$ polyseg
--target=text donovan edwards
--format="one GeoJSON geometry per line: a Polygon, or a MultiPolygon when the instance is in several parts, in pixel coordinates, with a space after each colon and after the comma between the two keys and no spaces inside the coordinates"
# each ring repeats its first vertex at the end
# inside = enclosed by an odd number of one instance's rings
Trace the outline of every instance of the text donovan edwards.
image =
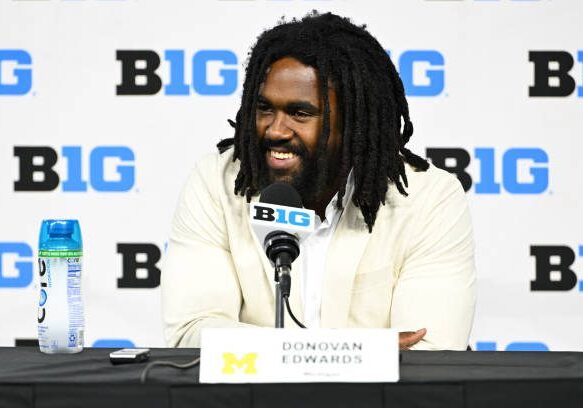
{"type": "Polygon", "coordinates": [[[311,354],[307,355],[295,354],[284,354],[281,361],[285,364],[353,364],[362,364],[362,356],[360,355],[339,354],[329,355],[317,355],[311,354]]]}
{"type": "Polygon", "coordinates": [[[304,342],[299,341],[295,342],[282,342],[282,351],[288,351],[292,350],[295,351],[362,351],[363,346],[362,343],[356,342],[351,343],[347,342],[304,342]]]}
{"type": "Polygon", "coordinates": [[[282,351],[294,351],[300,353],[288,354],[282,354],[282,362],[285,364],[300,364],[304,363],[311,364],[362,364],[362,356],[359,354],[343,353],[339,354],[329,352],[361,352],[363,347],[362,343],[336,342],[282,342],[282,351]],[[317,353],[301,353],[307,351],[313,351],[317,353]]]}

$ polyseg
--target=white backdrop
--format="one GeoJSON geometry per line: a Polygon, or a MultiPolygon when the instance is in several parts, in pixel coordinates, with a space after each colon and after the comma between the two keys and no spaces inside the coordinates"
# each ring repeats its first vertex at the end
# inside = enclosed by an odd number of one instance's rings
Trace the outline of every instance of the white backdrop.
{"type": "MultiPolygon", "coordinates": [[[[83,232],[85,256],[83,283],[86,309],[86,345],[164,346],[156,272],[140,269],[133,284],[131,268],[124,270],[118,244],[139,244],[154,252],[163,250],[179,190],[193,164],[222,138],[232,135],[227,119],[233,118],[238,106],[246,56],[257,35],[283,16],[302,16],[310,10],[332,11],[365,24],[391,54],[403,77],[413,78],[408,90],[411,114],[416,130],[410,145],[413,151],[425,155],[428,148],[464,149],[472,160],[466,170],[474,182],[467,193],[473,213],[477,250],[478,304],[471,344],[476,349],[526,349],[583,350],[583,331],[580,327],[583,308],[583,288],[572,276],[583,278],[580,248],[583,219],[579,214],[582,196],[583,102],[582,3],[578,0],[240,0],[25,0],[1,1],[0,10],[0,346],[14,346],[16,339],[35,339],[38,287],[35,259],[40,221],[45,218],[79,218],[83,232]],[[118,50],[151,50],[162,60],[157,72],[164,86],[154,95],[116,95],[116,86],[122,82],[122,62],[115,57],[118,50]],[[27,160],[21,152],[40,147],[57,152],[58,186],[38,173],[29,181],[21,166],[42,165],[43,159],[27,160]],[[529,87],[535,85],[535,68],[542,76],[537,89],[561,90],[562,96],[529,96],[529,87]],[[546,256],[531,257],[531,246],[556,246],[546,256]],[[182,82],[187,95],[171,95],[165,85],[182,82]],[[537,265],[542,272],[538,282],[549,290],[530,290],[537,265]],[[540,62],[542,51],[552,51],[558,62],[540,62]],[[544,261],[564,266],[563,271],[545,272],[544,261]],[[490,181],[499,186],[499,193],[478,191],[490,181]],[[204,50],[220,50],[205,64],[204,50]],[[32,186],[43,186],[50,191],[24,191],[32,186]],[[558,70],[557,77],[546,78],[543,71],[558,70]],[[539,63],[529,61],[532,50],[539,63]],[[236,90],[230,87],[236,75],[236,90]]],[[[139,263],[148,261],[146,254],[136,256],[139,263]]],[[[455,168],[455,158],[444,163],[455,168]]]]}

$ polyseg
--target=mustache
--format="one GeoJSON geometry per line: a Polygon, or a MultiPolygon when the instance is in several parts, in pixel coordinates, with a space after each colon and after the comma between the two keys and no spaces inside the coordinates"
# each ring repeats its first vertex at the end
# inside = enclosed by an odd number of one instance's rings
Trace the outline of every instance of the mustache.
{"type": "Polygon", "coordinates": [[[279,140],[263,139],[261,143],[261,148],[265,151],[269,150],[276,147],[285,149],[287,151],[297,155],[301,157],[305,157],[308,156],[308,151],[304,144],[300,143],[296,144],[288,140],[279,140]]]}

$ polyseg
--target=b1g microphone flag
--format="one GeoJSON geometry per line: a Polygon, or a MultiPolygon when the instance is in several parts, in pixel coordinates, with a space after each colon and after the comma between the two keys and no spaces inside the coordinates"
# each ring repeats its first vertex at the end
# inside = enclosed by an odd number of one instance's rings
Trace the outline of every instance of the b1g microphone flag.
{"type": "Polygon", "coordinates": [[[270,232],[277,231],[285,232],[294,235],[299,239],[303,238],[314,231],[315,223],[315,214],[313,210],[306,209],[302,208],[301,200],[297,192],[290,184],[277,182],[272,184],[264,189],[260,198],[260,202],[250,204],[250,220],[252,228],[262,246],[264,245],[265,238],[270,232]]]}

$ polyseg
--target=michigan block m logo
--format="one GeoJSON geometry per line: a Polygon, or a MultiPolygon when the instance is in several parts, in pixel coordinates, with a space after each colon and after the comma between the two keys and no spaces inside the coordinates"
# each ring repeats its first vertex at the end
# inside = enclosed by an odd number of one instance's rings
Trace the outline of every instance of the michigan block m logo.
{"type": "Polygon", "coordinates": [[[235,366],[238,370],[242,370],[244,367],[243,374],[256,374],[256,369],[255,365],[257,357],[257,353],[250,353],[244,354],[242,358],[238,359],[234,353],[226,352],[223,355],[223,361],[224,363],[222,371],[223,374],[235,374],[235,366]]]}

